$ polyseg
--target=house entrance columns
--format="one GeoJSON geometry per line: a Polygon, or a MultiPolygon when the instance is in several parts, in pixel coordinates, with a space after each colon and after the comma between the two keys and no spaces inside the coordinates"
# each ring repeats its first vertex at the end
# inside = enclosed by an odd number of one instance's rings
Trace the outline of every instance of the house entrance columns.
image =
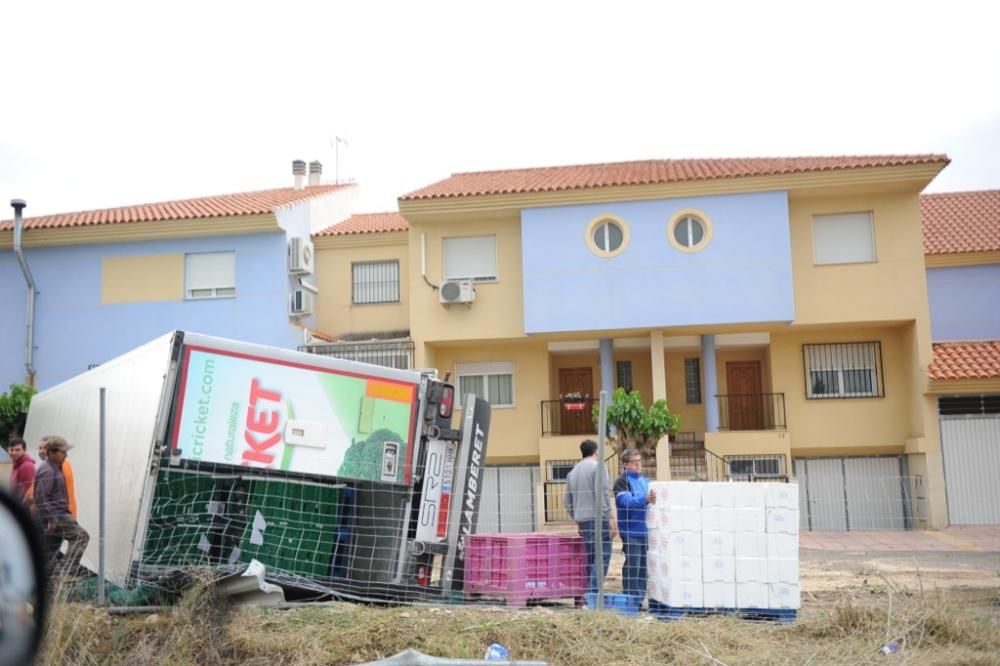
{"type": "Polygon", "coordinates": [[[719,404],[716,397],[718,393],[717,381],[715,339],[715,335],[701,335],[702,357],[702,384],[704,388],[703,401],[705,406],[706,432],[717,432],[719,428],[720,417],[719,412],[719,404]]]}
{"type": "Polygon", "coordinates": [[[653,402],[667,399],[665,370],[665,364],[663,335],[662,331],[652,331],[650,334],[650,340],[652,388],[652,398],[653,402]]]}

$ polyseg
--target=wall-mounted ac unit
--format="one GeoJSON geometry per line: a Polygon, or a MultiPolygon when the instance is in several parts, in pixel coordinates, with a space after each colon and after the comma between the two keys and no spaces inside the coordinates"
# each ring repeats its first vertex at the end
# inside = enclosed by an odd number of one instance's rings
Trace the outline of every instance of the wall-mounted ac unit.
{"type": "Polygon", "coordinates": [[[475,293],[472,280],[450,280],[442,283],[438,291],[440,303],[445,305],[456,304],[470,304],[475,301],[475,293]]]}
{"type": "Polygon", "coordinates": [[[314,264],[315,260],[313,243],[310,239],[296,237],[290,240],[288,248],[288,265],[290,274],[299,276],[310,275],[314,273],[314,264]]]}
{"type": "Polygon", "coordinates": [[[298,317],[307,316],[313,314],[315,310],[315,300],[316,296],[313,290],[303,288],[296,288],[290,294],[289,314],[298,317]]]}

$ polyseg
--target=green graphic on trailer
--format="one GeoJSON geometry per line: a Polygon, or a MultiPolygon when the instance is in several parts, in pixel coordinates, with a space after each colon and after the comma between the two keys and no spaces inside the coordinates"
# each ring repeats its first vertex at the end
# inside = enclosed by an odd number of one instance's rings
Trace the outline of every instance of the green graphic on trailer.
{"type": "Polygon", "coordinates": [[[264,358],[253,358],[217,350],[187,348],[178,425],[175,429],[173,445],[184,459],[309,473],[346,478],[405,483],[409,441],[417,385],[372,377],[349,376],[323,369],[294,367],[264,358]]]}

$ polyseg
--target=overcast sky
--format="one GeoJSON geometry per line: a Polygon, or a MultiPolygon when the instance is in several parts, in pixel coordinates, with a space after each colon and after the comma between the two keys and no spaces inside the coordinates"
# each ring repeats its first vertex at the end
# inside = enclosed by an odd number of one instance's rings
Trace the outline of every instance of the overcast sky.
{"type": "Polygon", "coordinates": [[[459,171],[662,158],[945,152],[954,161],[927,191],[1000,188],[1000,4],[981,2],[788,2],[688,3],[578,2],[280,2],[33,2],[5,2],[0,10],[0,218],[10,218],[9,198],[27,198],[28,216],[291,185],[291,159],[322,160],[325,181],[336,178],[334,136],[348,140],[340,149],[339,175],[361,183],[360,211],[395,210],[396,197],[459,171]]]}

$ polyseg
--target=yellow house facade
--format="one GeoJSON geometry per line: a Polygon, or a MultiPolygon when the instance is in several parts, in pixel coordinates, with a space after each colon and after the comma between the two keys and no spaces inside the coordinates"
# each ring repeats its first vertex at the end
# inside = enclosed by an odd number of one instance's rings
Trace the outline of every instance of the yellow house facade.
{"type": "Polygon", "coordinates": [[[405,333],[413,346],[413,364],[449,373],[461,392],[474,391],[494,404],[488,464],[536,468],[540,486],[555,481],[579,455],[579,440],[595,435],[588,409],[600,391],[622,386],[640,391],[646,402],[662,398],[682,419],[676,443],[658,448],[657,476],[687,478],[679,454],[698,456],[694,476],[798,478],[806,529],[865,529],[947,525],[936,400],[928,391],[927,369],[933,356],[918,195],[948,162],[944,155],[921,156],[723,160],[672,160],[458,174],[399,198],[400,214],[390,223],[356,219],[357,231],[316,236],[319,288],[318,327],[339,337],[388,331],[405,333]],[[399,266],[399,299],[377,303],[349,301],[364,262],[399,266]]]}

